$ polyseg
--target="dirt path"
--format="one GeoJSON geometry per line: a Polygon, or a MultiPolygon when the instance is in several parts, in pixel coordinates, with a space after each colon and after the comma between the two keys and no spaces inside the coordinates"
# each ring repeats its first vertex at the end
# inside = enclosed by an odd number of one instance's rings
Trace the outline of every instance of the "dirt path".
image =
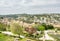
{"type": "Polygon", "coordinates": [[[44,39],[45,40],[54,40],[54,38],[53,38],[47,34],[48,32],[49,31],[44,31],[45,35],[41,38],[38,39],[42,40],[44,39]]]}

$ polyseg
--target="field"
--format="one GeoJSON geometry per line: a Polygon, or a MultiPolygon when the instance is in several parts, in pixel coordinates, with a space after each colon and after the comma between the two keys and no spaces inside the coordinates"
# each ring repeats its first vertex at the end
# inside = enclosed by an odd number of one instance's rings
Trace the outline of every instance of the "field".
{"type": "MultiPolygon", "coordinates": [[[[0,41],[14,41],[14,37],[13,37],[6,35],[0,33],[0,41]]],[[[29,38],[23,38],[25,39],[21,39],[18,41],[25,41],[29,38]]],[[[31,39],[29,40],[34,41],[36,40],[31,40],[31,39]]]]}
{"type": "Polygon", "coordinates": [[[7,36],[3,34],[0,33],[0,41],[13,41],[15,39],[13,37],[7,36]]]}

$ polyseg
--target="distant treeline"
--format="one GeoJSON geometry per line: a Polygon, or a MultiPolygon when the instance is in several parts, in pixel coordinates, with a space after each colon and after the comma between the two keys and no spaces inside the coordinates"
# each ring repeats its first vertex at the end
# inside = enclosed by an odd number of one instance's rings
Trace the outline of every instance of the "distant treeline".
{"type": "Polygon", "coordinates": [[[53,13],[51,14],[16,14],[4,15],[0,15],[0,19],[2,17],[6,18],[4,17],[12,18],[23,17],[29,17],[38,16],[36,17],[42,16],[46,16],[44,17],[48,16],[59,15],[60,17],[60,14],[58,13],[53,13]]]}

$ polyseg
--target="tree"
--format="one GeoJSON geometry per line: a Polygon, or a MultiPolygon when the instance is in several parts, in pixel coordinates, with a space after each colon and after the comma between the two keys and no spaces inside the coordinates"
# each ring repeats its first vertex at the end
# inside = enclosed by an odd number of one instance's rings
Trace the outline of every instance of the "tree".
{"type": "Polygon", "coordinates": [[[45,27],[45,30],[52,29],[54,29],[53,25],[47,25],[44,23],[41,24],[45,27]]]}
{"type": "Polygon", "coordinates": [[[42,32],[40,33],[43,34],[45,29],[46,28],[42,25],[38,25],[37,30],[42,32]]]}
{"type": "Polygon", "coordinates": [[[6,31],[6,27],[8,26],[4,25],[6,24],[0,23],[0,31],[6,31]]]}
{"type": "Polygon", "coordinates": [[[48,27],[46,27],[48,26],[44,23],[41,24],[45,27],[45,29],[46,31],[48,27]]]}
{"type": "Polygon", "coordinates": [[[20,23],[13,23],[10,25],[11,31],[11,32],[15,34],[22,35],[23,31],[22,25],[21,27],[19,24],[20,23]]]}
{"type": "Polygon", "coordinates": [[[51,25],[47,25],[47,29],[53,29],[55,28],[51,25]]]}
{"type": "Polygon", "coordinates": [[[3,19],[3,17],[0,17],[0,19],[3,19]]]}
{"type": "Polygon", "coordinates": [[[37,28],[38,31],[44,31],[45,29],[45,27],[41,25],[40,24],[37,28]]]}

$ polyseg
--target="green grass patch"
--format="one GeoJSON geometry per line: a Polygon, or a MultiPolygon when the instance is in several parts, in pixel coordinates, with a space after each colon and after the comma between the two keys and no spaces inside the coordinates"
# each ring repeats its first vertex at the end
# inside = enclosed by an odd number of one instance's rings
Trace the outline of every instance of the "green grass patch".
{"type": "Polygon", "coordinates": [[[0,33],[0,41],[14,41],[14,38],[6,35],[0,33]]]}
{"type": "MultiPolygon", "coordinates": [[[[0,33],[0,41],[14,41],[14,37],[13,37],[3,34],[0,33]]],[[[34,41],[43,41],[41,40],[37,40],[26,37],[27,38],[19,39],[19,41],[25,41],[29,40],[34,41]]],[[[32,38],[33,38],[33,37],[32,36],[32,38]]]]}
{"type": "Polygon", "coordinates": [[[26,40],[36,41],[31,39],[25,38],[20,40],[21,41],[28,41],[26,40]]]}

